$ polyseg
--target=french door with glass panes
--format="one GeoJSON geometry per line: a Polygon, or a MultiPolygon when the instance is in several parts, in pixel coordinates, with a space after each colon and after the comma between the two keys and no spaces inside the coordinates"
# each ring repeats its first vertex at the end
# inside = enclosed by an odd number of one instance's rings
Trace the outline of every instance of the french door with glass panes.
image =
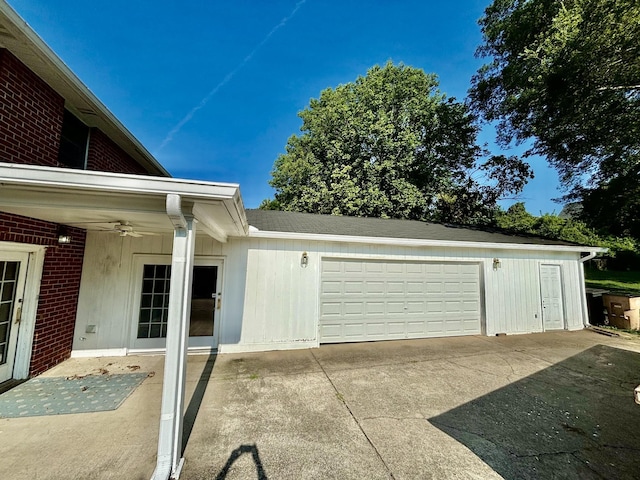
{"type": "Polygon", "coordinates": [[[29,254],[18,252],[0,252],[0,383],[13,378],[14,363],[22,314],[24,288],[29,254]]]}
{"type": "MultiPolygon", "coordinates": [[[[165,348],[168,319],[168,308],[171,271],[170,258],[151,257],[137,259],[135,266],[137,286],[134,291],[133,311],[134,321],[131,346],[132,350],[159,349],[165,348]]],[[[219,328],[219,320],[222,303],[222,260],[196,257],[193,271],[189,333],[189,347],[216,348],[219,328]]]]}

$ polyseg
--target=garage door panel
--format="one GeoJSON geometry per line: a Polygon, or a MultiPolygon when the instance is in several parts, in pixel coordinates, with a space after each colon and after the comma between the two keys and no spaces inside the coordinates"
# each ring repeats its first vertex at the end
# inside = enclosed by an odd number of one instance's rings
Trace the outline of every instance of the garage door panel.
{"type": "Polygon", "coordinates": [[[335,260],[326,260],[326,259],[322,261],[322,273],[339,273],[343,270],[342,269],[343,262],[335,260]]]}
{"type": "Polygon", "coordinates": [[[407,274],[414,274],[423,275],[424,273],[424,264],[416,263],[406,263],[406,270],[407,274]]]}
{"type": "Polygon", "coordinates": [[[357,341],[455,335],[478,334],[481,329],[480,322],[481,314],[479,265],[474,263],[398,262],[384,261],[324,259],[322,265],[320,323],[320,342],[357,341]]]}
{"type": "Polygon", "coordinates": [[[330,294],[335,294],[342,295],[342,282],[338,281],[322,281],[321,286],[321,291],[323,295],[330,294]]]}
{"type": "Polygon", "coordinates": [[[342,324],[322,324],[320,328],[321,337],[327,339],[327,341],[333,339],[339,341],[342,337],[342,324]]]}
{"type": "Polygon", "coordinates": [[[424,335],[425,331],[425,321],[423,320],[421,321],[408,321],[407,324],[407,334],[410,335],[424,335]]]}
{"type": "Polygon", "coordinates": [[[364,306],[363,302],[345,302],[344,304],[343,313],[345,317],[354,316],[364,316],[364,306]]]}
{"type": "Polygon", "coordinates": [[[321,305],[321,315],[326,318],[327,317],[340,317],[342,314],[342,303],[336,302],[323,302],[321,305]]]}
{"type": "Polygon", "coordinates": [[[386,332],[386,325],[384,321],[381,320],[377,322],[373,321],[366,324],[366,331],[367,335],[384,336],[386,332]]]}
{"type": "Polygon", "coordinates": [[[385,265],[386,267],[386,273],[389,274],[403,274],[405,273],[405,269],[404,264],[400,263],[390,263],[385,265]]]}
{"type": "Polygon", "coordinates": [[[374,273],[372,274],[380,273],[384,273],[384,264],[381,262],[367,262],[363,264],[364,266],[364,271],[367,273],[374,273]]]}
{"type": "Polygon", "coordinates": [[[379,302],[367,302],[365,308],[365,314],[369,317],[377,316],[381,316],[381,317],[385,315],[385,303],[381,301],[379,302]]]}
{"type": "Polygon", "coordinates": [[[417,314],[422,316],[426,313],[425,302],[421,301],[420,302],[412,301],[406,301],[406,311],[407,315],[413,315],[417,314]]]}
{"type": "Polygon", "coordinates": [[[431,282],[427,281],[426,283],[425,281],[425,293],[430,294],[439,294],[443,293],[443,284],[440,282],[431,282]]]}
{"type": "Polygon", "coordinates": [[[388,335],[396,336],[400,335],[404,335],[406,331],[406,326],[404,322],[388,322],[387,325],[388,329],[387,330],[388,335]]]}
{"type": "Polygon", "coordinates": [[[387,308],[386,311],[387,314],[392,316],[395,315],[403,315],[404,313],[404,302],[400,302],[388,301],[386,303],[387,308]]]}
{"type": "Polygon", "coordinates": [[[443,265],[439,263],[428,263],[423,265],[425,265],[425,273],[428,274],[438,274],[442,273],[443,269],[443,265]]]}
{"type": "Polygon", "coordinates": [[[345,281],[343,284],[343,290],[344,294],[348,295],[352,295],[356,294],[361,295],[364,291],[364,286],[362,282],[358,281],[345,281]]]}
{"type": "Polygon", "coordinates": [[[383,295],[385,292],[385,283],[381,281],[364,281],[365,286],[364,290],[366,294],[371,295],[383,295]]]}

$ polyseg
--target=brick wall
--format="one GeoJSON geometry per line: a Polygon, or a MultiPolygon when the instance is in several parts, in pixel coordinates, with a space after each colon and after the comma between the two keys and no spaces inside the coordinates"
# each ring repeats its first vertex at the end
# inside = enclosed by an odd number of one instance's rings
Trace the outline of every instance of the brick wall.
{"type": "MultiPolygon", "coordinates": [[[[30,370],[31,375],[39,374],[70,356],[72,345],[86,235],[84,230],[68,228],[74,241],[69,245],[57,245],[58,224],[0,212],[0,241],[47,245],[36,321],[30,370]]],[[[0,49],[0,162],[59,167],[58,156],[64,111],[65,100],[6,49],[0,49]]],[[[137,174],[147,173],[144,169],[102,132],[94,127],[91,131],[86,167],[91,170],[137,174]]]]}
{"type": "Polygon", "coordinates": [[[1,212],[0,212],[0,241],[6,241],[42,245],[48,246],[44,262],[39,302],[37,311],[30,369],[30,375],[37,375],[68,358],[71,353],[83,259],[86,234],[82,229],[67,227],[67,231],[72,237],[72,244],[62,245],[57,244],[58,232],[58,224],[1,212]]]}
{"type": "Polygon", "coordinates": [[[51,166],[57,166],[57,161],[64,107],[64,99],[6,50],[0,48],[0,158],[2,162],[51,166]]]}
{"type": "MultiPolygon", "coordinates": [[[[6,49],[0,49],[0,162],[62,167],[57,161],[64,110],[64,99],[35,74],[31,71],[6,49]]],[[[94,127],[91,131],[87,160],[87,170],[134,174],[145,174],[149,173],[100,130],[94,127]]]]}
{"type": "Polygon", "coordinates": [[[90,170],[134,174],[147,174],[146,170],[142,167],[101,131],[95,128],[91,130],[88,154],[87,159],[87,169],[90,170]]]}

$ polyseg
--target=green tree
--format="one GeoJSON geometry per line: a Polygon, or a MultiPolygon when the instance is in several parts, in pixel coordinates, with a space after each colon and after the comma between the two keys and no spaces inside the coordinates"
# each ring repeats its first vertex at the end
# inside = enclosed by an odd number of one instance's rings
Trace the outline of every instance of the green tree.
{"type": "MultiPolygon", "coordinates": [[[[484,41],[477,54],[490,60],[473,78],[469,97],[472,108],[487,120],[496,122],[499,142],[503,146],[532,140],[532,148],[526,153],[544,155],[560,174],[560,179],[568,194],[567,199],[609,201],[628,180],[637,184],[640,156],[640,2],[633,0],[494,0],[480,20],[484,41]]],[[[609,217],[616,218],[606,226],[617,225],[617,229],[607,231],[616,234],[634,233],[640,239],[640,226],[631,224],[629,219],[640,217],[637,204],[625,203],[625,198],[618,198],[619,211],[609,211],[609,217]]],[[[582,217],[596,227],[600,221],[594,214],[595,201],[585,201],[582,217]]]]}
{"type": "Polygon", "coordinates": [[[486,152],[476,144],[477,127],[466,106],[439,92],[436,76],[427,74],[421,70],[388,62],[384,67],[375,66],[354,82],[325,90],[299,114],[303,122],[300,135],[294,135],[288,141],[285,153],[276,160],[270,183],[276,190],[274,200],[265,200],[260,208],[265,208],[342,215],[436,220],[460,223],[483,223],[492,218],[499,198],[504,194],[519,194],[530,175],[529,167],[516,158],[499,156],[480,162],[486,152]]]}
{"type": "Polygon", "coordinates": [[[535,216],[526,211],[524,203],[516,203],[505,211],[499,210],[495,217],[495,224],[500,228],[514,234],[528,234],[590,246],[600,246],[610,249],[603,256],[611,268],[625,270],[629,268],[636,269],[640,268],[640,243],[630,237],[602,236],[583,222],[569,217],[547,213],[540,216],[535,216]]]}

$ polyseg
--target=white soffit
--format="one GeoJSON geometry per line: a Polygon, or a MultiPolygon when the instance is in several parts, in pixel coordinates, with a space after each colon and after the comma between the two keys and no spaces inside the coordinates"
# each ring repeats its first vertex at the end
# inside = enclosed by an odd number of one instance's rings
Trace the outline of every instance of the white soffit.
{"type": "Polygon", "coordinates": [[[207,233],[221,241],[226,241],[226,236],[244,236],[249,229],[238,185],[169,178],[99,172],[58,168],[0,163],[0,210],[92,230],[91,223],[104,222],[129,221],[140,231],[165,232],[172,231],[173,227],[166,214],[165,200],[168,193],[181,195],[184,214],[193,214],[201,223],[207,233]]]}

